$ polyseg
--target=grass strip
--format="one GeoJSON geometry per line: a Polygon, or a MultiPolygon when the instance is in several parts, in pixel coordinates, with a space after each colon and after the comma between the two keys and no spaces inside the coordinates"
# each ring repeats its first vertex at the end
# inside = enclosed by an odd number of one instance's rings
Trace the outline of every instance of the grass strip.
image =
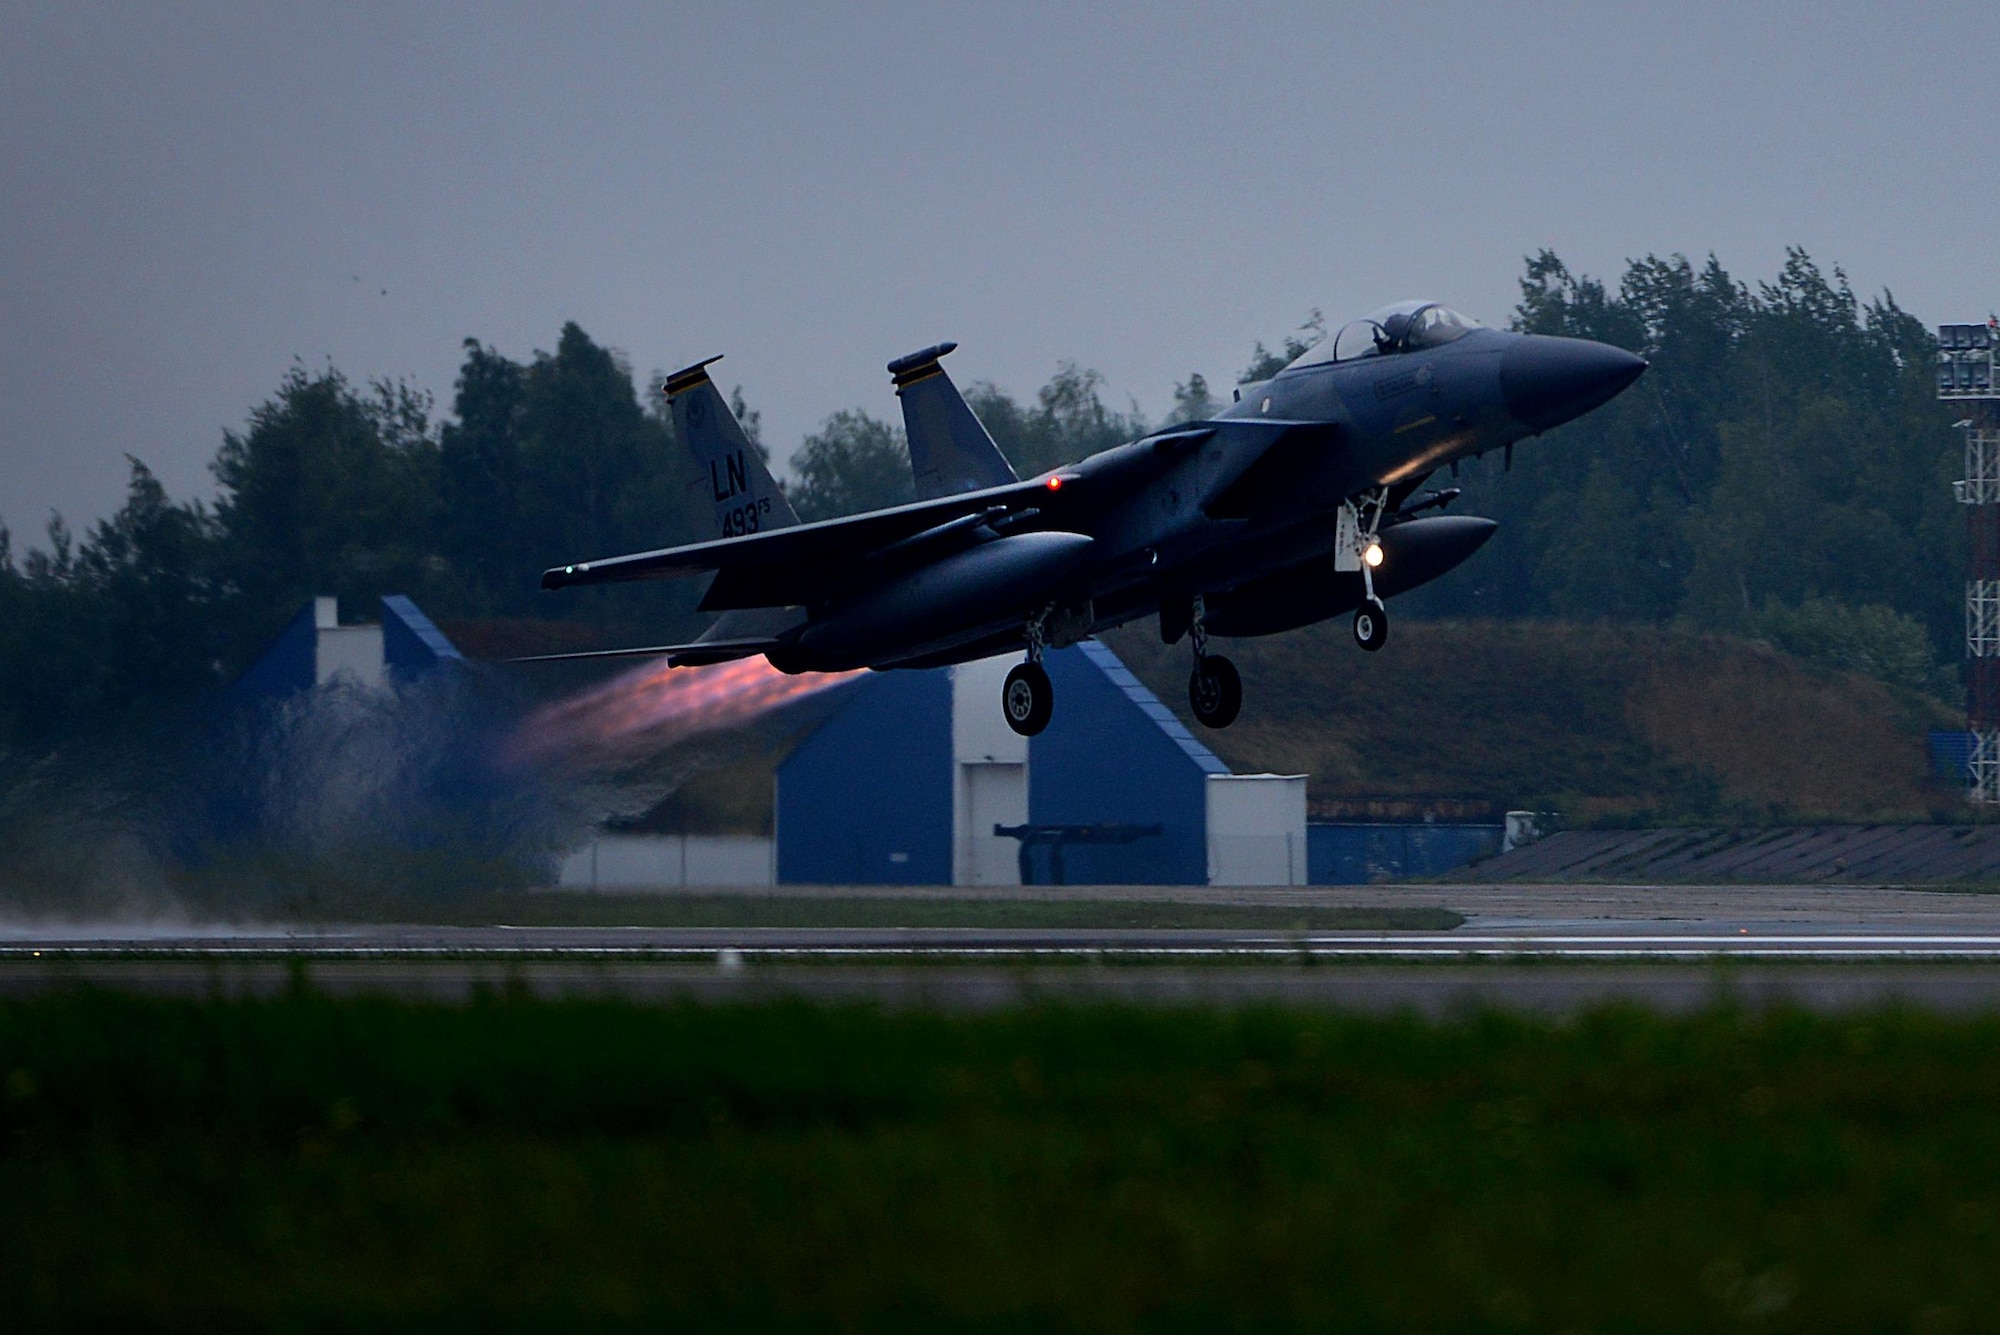
{"type": "Polygon", "coordinates": [[[84,990],[0,1003],[0,1293],[11,1328],[651,1328],[690,1325],[828,1329],[1986,1329],[2000,1317],[2000,1022],[1891,1010],[1845,1017],[1721,1010],[1678,1019],[1613,1008],[1562,1022],[1480,1013],[1441,1022],[1282,1010],[1145,1010],[1099,1005],[949,1015],[789,1004],[708,1008],[491,996],[468,1006],[334,999],[300,989],[271,1000],[168,1001],[84,990]]]}

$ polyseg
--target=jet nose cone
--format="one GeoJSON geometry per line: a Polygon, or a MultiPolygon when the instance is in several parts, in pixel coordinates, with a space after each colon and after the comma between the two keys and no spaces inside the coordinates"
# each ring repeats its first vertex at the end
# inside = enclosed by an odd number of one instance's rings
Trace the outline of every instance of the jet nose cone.
{"type": "Polygon", "coordinates": [[[1648,367],[1645,360],[1626,351],[1589,340],[1531,335],[1523,336],[1501,356],[1500,383],[1508,413],[1536,433],[1576,418],[1611,399],[1631,384],[1648,367]]]}

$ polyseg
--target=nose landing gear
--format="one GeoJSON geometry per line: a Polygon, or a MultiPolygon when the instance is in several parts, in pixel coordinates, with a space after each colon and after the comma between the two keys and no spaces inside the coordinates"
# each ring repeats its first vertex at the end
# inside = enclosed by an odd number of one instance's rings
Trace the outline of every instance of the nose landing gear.
{"type": "Polygon", "coordinates": [[[1197,720],[1209,728],[1220,729],[1229,726],[1239,715],[1243,697],[1240,675],[1230,660],[1220,655],[1210,655],[1207,651],[1207,636],[1204,622],[1205,610],[1203,598],[1197,594],[1192,601],[1191,635],[1195,661],[1189,684],[1190,706],[1197,720]]]}
{"type": "Polygon", "coordinates": [[[1359,570],[1362,577],[1365,597],[1353,616],[1353,632],[1357,643],[1364,651],[1378,651],[1387,642],[1389,621],[1385,603],[1375,592],[1372,573],[1384,560],[1384,549],[1377,535],[1387,504],[1387,488],[1378,488],[1359,503],[1350,502],[1342,508],[1336,540],[1338,569],[1359,570]]]}

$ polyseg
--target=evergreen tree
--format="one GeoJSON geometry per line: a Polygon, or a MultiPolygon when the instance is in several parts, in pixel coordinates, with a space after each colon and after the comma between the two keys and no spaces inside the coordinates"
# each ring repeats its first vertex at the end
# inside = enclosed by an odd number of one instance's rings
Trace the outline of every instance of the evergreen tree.
{"type": "Polygon", "coordinates": [[[1167,425],[1203,421],[1213,417],[1219,405],[1211,394],[1206,379],[1198,373],[1191,373],[1187,381],[1176,383],[1173,396],[1174,402],[1166,421],[1167,425]]]}
{"type": "Polygon", "coordinates": [[[1238,378],[1238,386],[1268,380],[1327,336],[1324,315],[1317,307],[1309,312],[1307,318],[1295,332],[1286,336],[1276,351],[1269,349],[1260,341],[1255,344],[1251,361],[1238,378]]]}
{"type": "Polygon", "coordinates": [[[520,602],[515,586],[532,563],[524,534],[518,434],[526,380],[524,368],[468,337],[454,401],[455,420],[444,425],[440,437],[441,507],[439,550],[454,585],[455,601],[462,611],[494,611],[520,602]]]}
{"type": "Polygon", "coordinates": [[[1749,634],[1810,603],[1821,623],[1841,609],[1893,608],[1927,630],[1931,656],[1952,656],[1960,633],[1956,575],[1962,559],[1962,525],[1947,484],[1958,468],[1958,445],[1930,386],[1934,340],[1888,293],[1864,305],[1838,269],[1829,276],[1802,250],[1792,249],[1776,281],[1751,288],[1733,279],[1713,256],[1697,269],[1685,256],[1630,261],[1616,292],[1545,251],[1527,261],[1514,329],[1598,339],[1640,352],[1652,365],[1634,389],[1599,410],[1521,447],[1511,474],[1488,464],[1468,470],[1468,507],[1502,520],[1500,532],[1468,573],[1411,597],[1414,610],[1685,620],[1749,634]]]}
{"type": "Polygon", "coordinates": [[[1018,475],[1026,477],[1081,459],[1145,435],[1146,423],[1135,406],[1125,414],[1111,409],[1102,401],[1103,375],[1066,360],[1060,363],[1054,376],[1039,390],[1034,408],[1025,408],[989,382],[975,383],[966,394],[967,400],[1018,475]]]}
{"type": "Polygon", "coordinates": [[[673,438],[671,424],[660,405],[641,407],[629,367],[571,322],[560,331],[555,353],[539,352],[524,366],[468,339],[454,406],[456,418],[441,434],[443,508],[440,547],[450,578],[438,584],[445,611],[588,616],[615,607],[621,617],[679,618],[690,608],[695,594],[680,586],[591,590],[556,602],[539,596],[538,573],[551,565],[693,540],[693,466],[673,438]]]}
{"type": "Polygon", "coordinates": [[[0,529],[0,742],[45,747],[79,735],[136,725],[217,681],[228,630],[218,613],[213,517],[200,505],[173,505],[150,470],[133,459],[126,502],[112,517],[93,525],[79,544],[59,517],[50,521],[46,549],[30,551],[20,569],[13,562],[10,536],[0,529]]]}
{"type": "Polygon", "coordinates": [[[521,572],[531,590],[538,569],[568,561],[668,545],[692,535],[680,502],[689,465],[669,451],[669,435],[640,408],[629,369],[572,323],[563,326],[555,353],[539,353],[526,369],[517,429],[520,519],[530,568],[521,572]]]}
{"type": "Polygon", "coordinates": [[[914,499],[912,468],[904,432],[860,410],[843,410],[828,417],[818,432],[807,437],[791,463],[798,480],[788,496],[801,520],[808,522],[902,504],[914,499]]]}
{"type": "Polygon", "coordinates": [[[405,386],[379,384],[364,398],[335,369],[313,374],[294,366],[273,398],[252,411],[247,432],[228,432],[212,466],[220,491],[215,509],[222,575],[229,589],[251,609],[242,629],[260,643],[310,597],[331,592],[353,606],[364,606],[382,593],[421,591],[437,535],[439,453],[427,397],[405,386]]]}

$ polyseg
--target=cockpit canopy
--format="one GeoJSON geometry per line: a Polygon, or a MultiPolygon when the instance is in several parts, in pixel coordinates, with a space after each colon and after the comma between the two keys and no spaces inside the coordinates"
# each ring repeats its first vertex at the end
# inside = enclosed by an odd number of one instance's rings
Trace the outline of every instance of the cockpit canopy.
{"type": "Polygon", "coordinates": [[[1480,327],[1475,320],[1437,302],[1407,301],[1387,306],[1365,317],[1354,320],[1295,359],[1287,369],[1414,351],[1445,345],[1480,327]]]}

